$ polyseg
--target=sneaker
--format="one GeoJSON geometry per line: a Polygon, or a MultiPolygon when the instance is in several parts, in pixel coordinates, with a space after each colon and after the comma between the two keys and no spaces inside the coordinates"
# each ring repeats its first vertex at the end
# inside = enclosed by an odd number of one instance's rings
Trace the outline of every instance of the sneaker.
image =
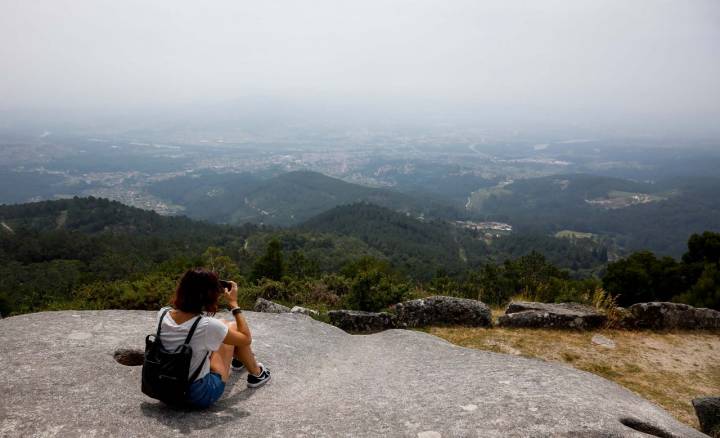
{"type": "Polygon", "coordinates": [[[239,360],[235,358],[233,358],[231,364],[231,369],[236,372],[241,372],[245,370],[245,365],[239,360]]]}
{"type": "Polygon", "coordinates": [[[247,379],[247,386],[250,388],[256,388],[261,386],[268,382],[271,378],[269,370],[264,367],[262,363],[258,363],[261,370],[259,374],[255,375],[249,373],[247,379]]]}

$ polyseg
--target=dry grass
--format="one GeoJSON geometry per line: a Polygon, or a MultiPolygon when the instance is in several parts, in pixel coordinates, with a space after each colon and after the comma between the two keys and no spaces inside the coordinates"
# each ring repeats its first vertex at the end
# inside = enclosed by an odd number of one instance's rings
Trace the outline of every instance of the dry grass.
{"type": "Polygon", "coordinates": [[[663,407],[679,420],[694,427],[699,427],[691,402],[693,398],[720,394],[720,337],[717,333],[689,332],[662,333],[615,330],[605,330],[594,332],[581,332],[535,329],[430,328],[427,332],[462,346],[566,363],[576,368],[594,373],[617,383],[663,407]],[[613,349],[593,344],[590,340],[594,334],[600,334],[614,341],[616,345],[613,349]]]}

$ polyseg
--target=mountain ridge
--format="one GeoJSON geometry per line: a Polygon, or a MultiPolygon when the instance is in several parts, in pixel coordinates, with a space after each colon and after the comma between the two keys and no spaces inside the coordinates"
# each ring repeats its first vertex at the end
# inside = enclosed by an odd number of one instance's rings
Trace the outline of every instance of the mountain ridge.
{"type": "Polygon", "coordinates": [[[427,200],[385,188],[369,187],[351,183],[313,171],[292,171],[265,178],[250,174],[200,174],[196,176],[185,176],[163,181],[150,187],[152,193],[186,207],[188,216],[217,222],[234,223],[250,222],[284,226],[296,225],[322,212],[341,205],[364,201],[399,210],[421,214],[432,215],[441,210],[443,214],[454,211],[451,203],[442,203],[435,200],[427,200]]]}

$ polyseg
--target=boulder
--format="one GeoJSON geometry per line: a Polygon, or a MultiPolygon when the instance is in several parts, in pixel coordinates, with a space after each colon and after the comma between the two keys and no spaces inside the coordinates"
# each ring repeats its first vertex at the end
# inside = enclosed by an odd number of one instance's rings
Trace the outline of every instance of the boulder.
{"type": "Polygon", "coordinates": [[[615,342],[611,339],[610,339],[605,336],[598,334],[596,334],[592,336],[591,340],[592,344],[604,347],[610,349],[614,349],[616,346],[615,342]]]}
{"type": "Polygon", "coordinates": [[[371,312],[348,310],[335,310],[327,312],[331,323],[331,324],[349,333],[373,333],[393,328],[395,328],[395,316],[384,312],[377,313],[371,312]]]}
{"type": "MultiPolygon", "coordinates": [[[[141,366],[124,366],[112,356],[119,349],[143,351],[145,335],[154,332],[157,311],[55,311],[9,317],[0,321],[0,434],[3,438],[42,437],[237,437],[303,436],[308,437],[605,437],[626,438],[646,436],[639,431],[656,431],[655,436],[701,438],[705,435],[677,421],[665,410],[604,378],[560,364],[460,347],[420,331],[390,330],[371,335],[353,336],[333,326],[299,315],[244,312],[253,334],[253,352],[272,372],[273,380],[259,389],[246,388],[246,373],[231,373],[221,400],[207,410],[178,410],[146,396],[140,391],[141,366]]],[[[229,320],[229,312],[216,315],[229,320]]]]}
{"type": "Polygon", "coordinates": [[[258,298],[255,303],[253,309],[255,312],[272,313],[290,313],[291,309],[287,307],[282,305],[262,298],[258,298]]]}
{"type": "Polygon", "coordinates": [[[720,437],[720,397],[704,397],[693,399],[692,402],[702,431],[711,436],[716,437],[720,437]]]}
{"type": "Polygon", "coordinates": [[[398,325],[404,327],[422,327],[434,325],[454,325],[487,327],[492,325],[492,316],[489,307],[481,301],[445,296],[433,296],[429,297],[407,301],[395,305],[398,325]]]}
{"type": "Polygon", "coordinates": [[[560,303],[556,304],[532,302],[511,302],[506,309],[505,314],[500,317],[498,322],[500,326],[507,327],[575,329],[586,330],[600,327],[606,323],[607,318],[592,307],[575,303],[560,303]]]}
{"type": "Polygon", "coordinates": [[[715,330],[720,329],[720,311],[703,308],[696,308],[685,304],[666,302],[651,302],[647,303],[638,303],[628,307],[628,313],[622,322],[626,328],[665,330],[677,329],[700,330],[715,330]]]}
{"type": "Polygon", "coordinates": [[[309,316],[318,316],[319,314],[320,313],[314,310],[299,306],[295,306],[289,311],[292,313],[298,313],[303,314],[309,316]]]}

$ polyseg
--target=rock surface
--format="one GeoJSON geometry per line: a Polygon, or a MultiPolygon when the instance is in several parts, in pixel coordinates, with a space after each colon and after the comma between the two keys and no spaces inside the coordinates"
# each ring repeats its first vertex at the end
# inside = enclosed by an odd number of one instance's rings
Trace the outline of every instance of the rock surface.
{"type": "Polygon", "coordinates": [[[606,348],[610,349],[614,349],[616,346],[615,342],[611,339],[599,334],[596,334],[592,336],[591,341],[594,345],[597,345],[606,348]]]}
{"type": "Polygon", "coordinates": [[[395,305],[398,325],[402,327],[423,327],[433,325],[492,326],[492,316],[489,307],[480,301],[461,298],[442,296],[432,296],[426,298],[407,301],[395,305]]]}
{"type": "Polygon", "coordinates": [[[498,322],[500,326],[510,327],[545,328],[578,329],[585,330],[599,327],[606,323],[607,318],[590,306],[574,303],[561,303],[557,304],[532,302],[518,302],[509,303],[504,315],[500,317],[498,322]]]}
{"type": "Polygon", "coordinates": [[[348,310],[334,310],[328,312],[331,324],[349,333],[373,333],[393,328],[395,327],[395,316],[388,313],[382,312],[378,313],[348,310]]]}
{"type": "Polygon", "coordinates": [[[303,314],[309,316],[316,316],[320,313],[314,310],[299,306],[294,306],[291,310],[290,308],[291,313],[298,313],[303,314]]]}
{"type": "Polygon", "coordinates": [[[627,309],[628,314],[623,321],[623,325],[629,328],[665,330],[672,329],[720,329],[720,311],[703,308],[696,308],[685,304],[664,302],[636,303],[627,309]]]}
{"type": "Polygon", "coordinates": [[[271,313],[290,313],[291,309],[283,305],[261,298],[257,298],[253,308],[254,312],[271,313]]]}
{"type": "Polygon", "coordinates": [[[720,397],[704,397],[692,400],[702,431],[714,437],[720,437],[720,397]]]}
{"type": "Polygon", "coordinates": [[[23,315],[0,320],[0,436],[9,438],[33,436],[73,437],[174,437],[178,436],[255,437],[555,437],[646,437],[637,430],[660,430],[664,436],[691,438],[705,436],[675,420],[664,410],[605,379],[559,364],[459,347],[422,332],[392,329],[375,335],[353,336],[327,324],[296,314],[245,313],[253,332],[255,354],[273,371],[273,380],[257,390],[246,389],[244,373],[233,373],[219,403],[205,411],[175,410],[143,395],[140,390],[141,367],[123,366],[113,359],[117,349],[142,349],[145,335],[153,331],[156,312],[130,311],[65,311],[23,315]]]}

